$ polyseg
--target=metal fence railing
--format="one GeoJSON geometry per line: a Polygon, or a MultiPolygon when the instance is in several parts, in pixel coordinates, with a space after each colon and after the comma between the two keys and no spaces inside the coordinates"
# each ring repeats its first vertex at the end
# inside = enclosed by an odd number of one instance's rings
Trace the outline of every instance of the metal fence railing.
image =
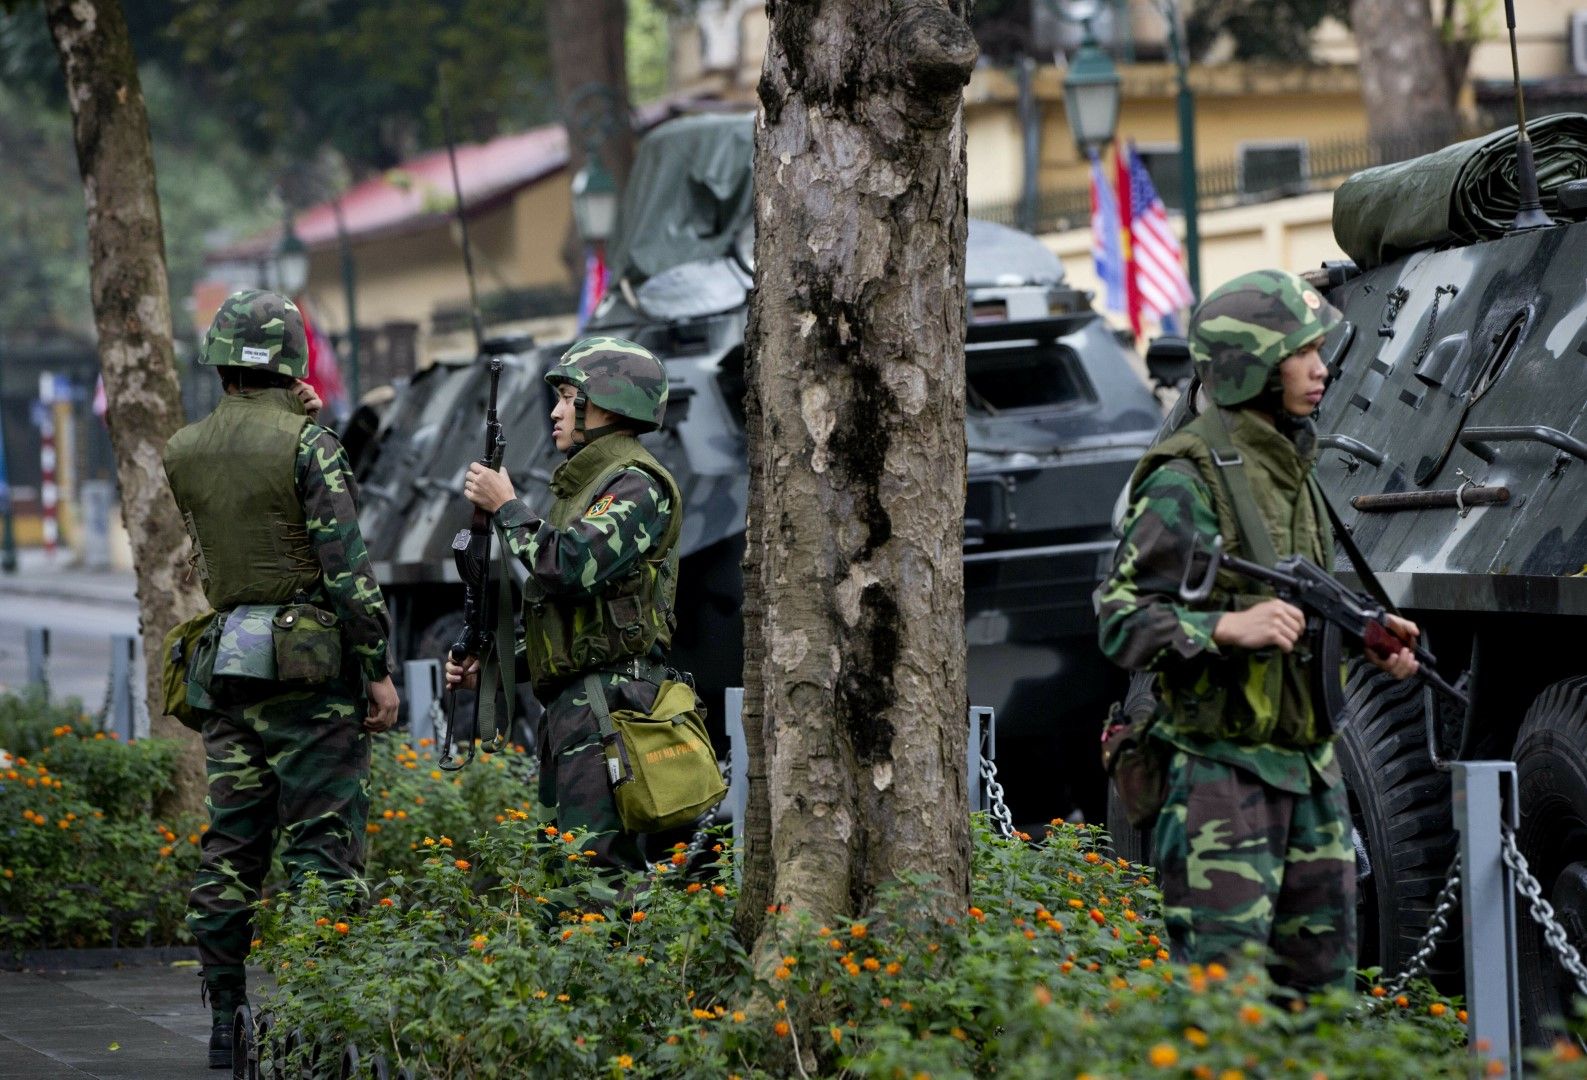
{"type": "MultiPolygon", "coordinates": [[[[1230,159],[1197,168],[1198,209],[1205,210],[1272,201],[1309,192],[1330,189],[1354,173],[1373,166],[1405,160],[1448,144],[1454,137],[1446,136],[1415,136],[1387,139],[1339,139],[1304,142],[1299,169],[1264,167],[1255,158],[1230,159]]],[[[1090,217],[1090,190],[1088,184],[1041,190],[1036,201],[1033,232],[1041,233],[1087,227],[1090,217]]],[[[1028,227],[1022,219],[1022,198],[971,206],[971,216],[1015,227],[1028,227]]],[[[1161,191],[1166,201],[1176,202],[1177,192],[1161,191]]]]}

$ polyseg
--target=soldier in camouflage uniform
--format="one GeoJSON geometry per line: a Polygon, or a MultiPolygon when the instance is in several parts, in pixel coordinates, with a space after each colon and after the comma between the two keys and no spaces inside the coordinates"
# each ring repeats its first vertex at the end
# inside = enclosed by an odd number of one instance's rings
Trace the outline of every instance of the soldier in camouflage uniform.
{"type": "MultiPolygon", "coordinates": [[[[1180,601],[1179,586],[1190,559],[1205,555],[1220,533],[1230,553],[1267,564],[1294,552],[1330,567],[1333,538],[1313,473],[1315,437],[1310,420],[1327,382],[1320,342],[1341,317],[1315,290],[1288,272],[1259,271],[1236,278],[1208,296],[1192,316],[1191,355],[1211,402],[1198,417],[1146,454],[1130,480],[1129,508],[1111,574],[1098,589],[1100,645],[1107,656],[1128,669],[1156,673],[1159,702],[1150,732],[1167,761],[1168,787],[1152,840],[1173,954],[1180,962],[1230,961],[1250,942],[1265,946],[1274,980],[1301,991],[1349,984],[1355,956],[1355,869],[1350,817],[1329,723],[1313,690],[1315,676],[1302,611],[1234,575],[1219,573],[1212,597],[1192,608],[1180,601]]],[[[1407,649],[1388,657],[1368,657],[1398,678],[1415,673],[1416,661],[1407,649]]],[[[1408,640],[1417,634],[1414,624],[1398,619],[1395,631],[1408,640]]]]}
{"type": "MultiPolygon", "coordinates": [[[[598,865],[616,869],[643,867],[639,838],[622,830],[591,695],[597,686],[610,710],[649,711],[668,672],[665,661],[675,622],[674,611],[682,496],[672,476],[635,438],[660,427],[667,399],[667,378],[661,362],[643,347],[620,338],[598,337],[577,341],[545,377],[559,394],[552,416],[555,445],[569,456],[552,477],[553,504],[542,516],[517,499],[505,472],[472,465],[465,482],[465,495],[493,515],[507,550],[529,569],[523,612],[524,639],[516,648],[545,712],[539,729],[540,803],[553,810],[558,827],[599,832],[592,844],[598,865]]],[[[479,662],[472,657],[461,664],[447,663],[448,685],[474,686],[479,662]]]]}
{"type": "Polygon", "coordinates": [[[274,293],[245,290],[225,300],[206,336],[200,363],[217,367],[226,394],[210,416],[175,433],[165,452],[165,469],[192,540],[194,564],[215,617],[210,649],[200,648],[188,670],[188,702],[204,707],[202,729],[208,767],[210,828],[203,835],[201,863],[190,898],[188,924],[198,944],[214,1023],[210,1045],[211,1067],[231,1065],[230,1017],[245,1000],[244,964],[251,944],[251,916],[279,834],[285,839],[281,858],[295,889],[311,871],[327,882],[356,881],[362,871],[371,736],[395,723],[398,700],[388,669],[389,619],[359,531],[352,473],[336,435],[313,421],[321,402],[305,382],[307,347],[302,318],[292,301],[274,293]],[[333,631],[285,636],[285,649],[272,640],[303,617],[333,631]],[[215,667],[274,678],[223,677],[215,667]]]}

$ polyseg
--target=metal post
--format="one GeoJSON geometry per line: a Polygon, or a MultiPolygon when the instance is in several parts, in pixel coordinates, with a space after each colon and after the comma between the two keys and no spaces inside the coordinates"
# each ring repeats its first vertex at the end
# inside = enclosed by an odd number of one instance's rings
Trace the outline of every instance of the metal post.
{"type": "Polygon", "coordinates": [[[732,818],[732,832],[734,848],[740,855],[733,860],[735,880],[741,879],[743,859],[741,847],[744,817],[747,808],[748,778],[747,748],[744,741],[743,712],[744,689],[739,687],[725,689],[724,700],[724,723],[729,745],[730,786],[723,803],[732,818]]]}
{"type": "Polygon", "coordinates": [[[346,230],[340,195],[331,202],[339,243],[348,330],[348,373],[349,411],[357,409],[361,395],[359,340],[356,307],[355,265],[350,239],[346,230]]]}
{"type": "Polygon", "coordinates": [[[982,759],[987,758],[995,760],[995,717],[993,708],[971,706],[968,713],[969,725],[969,737],[967,749],[967,785],[970,812],[987,811],[991,808],[987,786],[982,777],[982,759]]]}
{"type": "Polygon", "coordinates": [[[42,626],[34,626],[26,629],[26,642],[28,661],[28,685],[40,688],[47,700],[49,694],[48,677],[48,669],[50,646],[50,629],[42,626]]]}
{"type": "Polygon", "coordinates": [[[1198,206],[1199,197],[1196,170],[1195,131],[1195,103],[1188,76],[1188,50],[1183,22],[1182,4],[1177,0],[1165,0],[1165,4],[1170,40],[1177,72],[1177,104],[1181,198],[1183,205],[1187,275],[1195,303],[1201,295],[1198,206]]]}
{"type": "Polygon", "coordinates": [[[1034,92],[1033,84],[1036,65],[1034,59],[1025,56],[1017,68],[1018,108],[1022,134],[1022,186],[1018,210],[1018,227],[1024,232],[1035,234],[1038,228],[1039,205],[1041,118],[1041,109],[1034,92]]]}
{"type": "Polygon", "coordinates": [[[424,739],[434,740],[437,735],[434,720],[434,710],[441,697],[443,687],[442,664],[435,659],[407,660],[403,666],[405,696],[407,700],[409,737],[415,747],[424,739]]]}
{"type": "MultiPolygon", "coordinates": [[[[5,431],[3,411],[4,393],[0,389],[0,571],[13,575],[17,569],[17,552],[14,530],[12,502],[5,444],[5,431]]],[[[0,353],[0,372],[4,369],[3,353],[0,353]]]]}
{"type": "Polygon", "coordinates": [[[136,661],[139,639],[131,635],[111,635],[111,679],[107,714],[103,722],[104,729],[117,735],[127,743],[135,739],[134,680],[137,667],[136,661]]]}
{"type": "Polygon", "coordinates": [[[1455,825],[1460,834],[1461,881],[1467,1003],[1470,1015],[1469,1044],[1478,1058],[1504,1060],[1512,1078],[1521,1078],[1521,1052],[1514,886],[1512,875],[1502,858],[1501,827],[1519,825],[1515,764],[1507,761],[1454,762],[1453,767],[1453,801],[1455,825]]]}

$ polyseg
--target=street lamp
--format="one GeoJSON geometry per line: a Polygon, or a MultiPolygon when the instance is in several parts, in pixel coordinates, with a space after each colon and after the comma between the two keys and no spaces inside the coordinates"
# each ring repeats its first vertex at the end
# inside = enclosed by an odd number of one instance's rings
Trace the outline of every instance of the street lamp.
{"type": "Polygon", "coordinates": [[[618,210],[618,192],[613,178],[599,157],[592,153],[587,164],[576,174],[572,182],[573,211],[578,232],[585,243],[594,247],[605,243],[614,235],[618,210]]]}
{"type": "Polygon", "coordinates": [[[1121,96],[1119,75],[1109,55],[1099,47],[1092,30],[1090,17],[1084,17],[1084,39],[1063,80],[1065,110],[1070,128],[1082,156],[1086,157],[1113,139],[1117,125],[1121,96]]]}
{"type": "Polygon", "coordinates": [[[301,292],[307,282],[309,265],[307,250],[293,229],[292,215],[289,208],[285,219],[283,235],[275,253],[277,283],[282,294],[290,298],[301,292]]]}
{"type": "Polygon", "coordinates": [[[1161,12],[1166,22],[1177,75],[1177,114],[1179,134],[1179,162],[1184,221],[1188,279],[1194,299],[1198,301],[1201,295],[1198,208],[1199,199],[1195,159],[1195,112],[1194,95],[1189,83],[1188,70],[1189,62],[1181,0],[1159,0],[1161,12]]]}

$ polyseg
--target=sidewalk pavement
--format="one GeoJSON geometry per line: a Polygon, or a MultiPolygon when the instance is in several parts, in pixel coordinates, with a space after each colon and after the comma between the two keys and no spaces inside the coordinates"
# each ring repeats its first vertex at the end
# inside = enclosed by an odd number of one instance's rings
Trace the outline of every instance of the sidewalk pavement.
{"type": "Polygon", "coordinates": [[[18,549],[18,567],[15,573],[0,572],[0,603],[7,595],[86,602],[102,606],[124,606],[129,610],[137,610],[135,576],[131,571],[89,570],[73,564],[75,556],[70,550],[60,550],[51,557],[40,548],[18,549]]]}
{"type": "Polygon", "coordinates": [[[93,970],[0,972],[0,1076],[12,1080],[36,1080],[95,1077],[110,1080],[204,1080],[229,1074],[207,1068],[207,1044],[210,1028],[210,1009],[201,1003],[195,967],[164,965],[93,970]]]}

